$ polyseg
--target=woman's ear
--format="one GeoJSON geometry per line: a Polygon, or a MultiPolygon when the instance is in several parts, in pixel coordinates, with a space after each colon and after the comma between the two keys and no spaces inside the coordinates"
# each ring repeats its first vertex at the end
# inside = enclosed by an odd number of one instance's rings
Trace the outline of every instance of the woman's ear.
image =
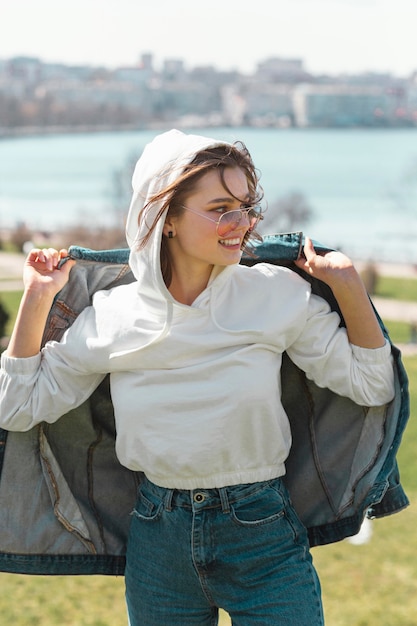
{"type": "Polygon", "coordinates": [[[175,227],[173,221],[169,219],[167,219],[164,224],[163,230],[163,234],[167,237],[172,239],[175,235],[175,227]]]}

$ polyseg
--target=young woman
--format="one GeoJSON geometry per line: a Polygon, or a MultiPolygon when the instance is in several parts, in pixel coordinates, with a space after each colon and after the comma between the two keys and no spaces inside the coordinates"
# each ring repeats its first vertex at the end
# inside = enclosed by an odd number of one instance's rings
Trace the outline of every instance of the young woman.
{"type": "Polygon", "coordinates": [[[256,234],[262,196],[252,159],[244,146],[174,131],[160,134],[145,149],[133,176],[134,193],[127,221],[130,264],[137,281],[95,295],[93,304],[82,312],[60,342],[49,342],[40,350],[44,325],[54,297],[67,281],[73,262],[60,263],[67,251],[33,249],[28,256],[24,274],[25,289],[16,325],[7,352],[2,356],[0,425],[7,430],[28,430],[41,421],[53,422],[70,409],[83,403],[109,371],[117,431],[116,452],[122,465],[145,474],[132,517],[127,553],[126,596],[131,626],[216,625],[219,607],[226,609],[236,626],[288,624],[295,626],[317,626],[323,623],[320,586],[310,555],[306,531],[295,513],[282,479],[291,443],[290,426],[281,402],[280,371],[283,351],[316,383],[365,406],[384,405],[394,397],[391,354],[357,271],[347,257],[338,252],[317,255],[310,239],[306,239],[303,257],[296,262],[297,267],[327,284],[337,299],[346,327],[323,299],[311,293],[310,283],[289,269],[262,263],[249,267],[239,265],[242,251],[256,234]]]}

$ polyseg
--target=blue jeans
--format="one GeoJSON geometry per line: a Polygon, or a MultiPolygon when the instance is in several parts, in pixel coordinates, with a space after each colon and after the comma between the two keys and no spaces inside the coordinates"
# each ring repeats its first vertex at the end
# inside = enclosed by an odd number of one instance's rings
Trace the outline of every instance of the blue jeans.
{"type": "Polygon", "coordinates": [[[126,599],[131,626],[216,626],[219,606],[228,612],[234,626],[322,626],[323,620],[320,585],[310,554],[306,532],[293,509],[286,489],[280,479],[264,482],[223,488],[187,491],[161,488],[145,479],[139,489],[138,501],[133,514],[127,550],[126,581],[126,599]]]}

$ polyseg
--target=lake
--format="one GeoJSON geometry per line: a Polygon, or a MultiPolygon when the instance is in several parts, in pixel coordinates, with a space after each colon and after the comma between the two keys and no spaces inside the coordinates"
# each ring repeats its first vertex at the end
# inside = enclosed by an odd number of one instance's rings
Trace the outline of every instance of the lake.
{"type": "MultiPolygon", "coordinates": [[[[232,141],[241,140],[246,143],[261,174],[261,184],[270,205],[288,193],[301,192],[313,210],[313,218],[306,224],[297,225],[297,229],[328,245],[341,248],[355,258],[417,263],[417,129],[299,129],[201,128],[187,131],[232,141]]],[[[131,132],[114,132],[48,135],[0,139],[0,228],[12,228],[19,222],[25,222],[30,228],[48,230],[64,227],[74,223],[111,225],[120,220],[128,207],[130,190],[126,182],[127,193],[118,213],[115,204],[115,173],[126,170],[129,162],[138,158],[144,146],[160,131],[146,130],[131,132]]],[[[265,225],[268,232],[275,232],[273,212],[266,213],[265,225]]]]}

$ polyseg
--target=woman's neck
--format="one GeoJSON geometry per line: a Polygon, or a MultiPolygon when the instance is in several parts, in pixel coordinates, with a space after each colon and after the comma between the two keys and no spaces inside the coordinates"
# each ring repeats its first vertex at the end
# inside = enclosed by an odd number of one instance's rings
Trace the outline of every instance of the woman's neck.
{"type": "Polygon", "coordinates": [[[180,303],[191,306],[196,299],[204,290],[207,286],[212,272],[213,266],[210,266],[201,272],[197,272],[185,271],[179,272],[173,269],[171,282],[168,289],[172,296],[180,303]]]}

